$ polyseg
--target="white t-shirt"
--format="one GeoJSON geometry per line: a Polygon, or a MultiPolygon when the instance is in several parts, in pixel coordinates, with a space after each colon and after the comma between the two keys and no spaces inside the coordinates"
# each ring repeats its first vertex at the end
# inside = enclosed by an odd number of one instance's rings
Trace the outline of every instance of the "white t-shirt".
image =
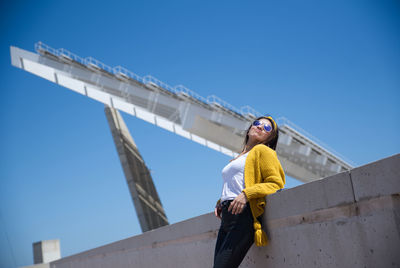
{"type": "Polygon", "coordinates": [[[223,187],[222,186],[221,202],[227,200],[232,200],[236,198],[236,196],[240,194],[244,188],[244,169],[245,163],[248,153],[242,155],[228,164],[222,169],[223,187]]]}

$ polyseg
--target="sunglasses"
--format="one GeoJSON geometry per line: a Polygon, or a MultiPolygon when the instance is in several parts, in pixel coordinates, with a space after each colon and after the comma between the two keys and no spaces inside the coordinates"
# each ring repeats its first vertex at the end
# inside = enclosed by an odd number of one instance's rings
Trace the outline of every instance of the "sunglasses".
{"type": "Polygon", "coordinates": [[[271,132],[272,131],[272,127],[270,125],[263,123],[260,121],[259,120],[255,120],[252,124],[254,126],[256,126],[263,125],[263,129],[267,132],[271,132]]]}

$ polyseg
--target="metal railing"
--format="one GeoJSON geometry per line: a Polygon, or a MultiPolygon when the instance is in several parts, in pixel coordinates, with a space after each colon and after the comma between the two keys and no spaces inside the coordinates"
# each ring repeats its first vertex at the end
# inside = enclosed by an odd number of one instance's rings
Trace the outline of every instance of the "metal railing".
{"type": "Polygon", "coordinates": [[[214,95],[211,95],[207,97],[207,100],[208,104],[213,105],[219,106],[228,110],[229,111],[233,112],[236,114],[242,115],[240,110],[235,107],[227,102],[214,95]]]}
{"type": "Polygon", "coordinates": [[[41,42],[37,42],[35,45],[35,49],[38,53],[42,54],[46,52],[55,56],[63,59],[77,62],[83,65],[86,65],[85,60],[77,55],[63,48],[57,49],[55,49],[41,42]]]}
{"type": "Polygon", "coordinates": [[[241,114],[245,116],[245,117],[250,119],[255,118],[262,116],[262,114],[257,111],[253,108],[249,106],[244,106],[239,110],[241,110],[241,114]]]}
{"type": "Polygon", "coordinates": [[[348,164],[352,166],[352,167],[356,167],[357,165],[352,161],[348,159],[330,147],[325,143],[321,141],[303,129],[286,118],[284,117],[280,117],[276,119],[278,126],[282,127],[286,125],[293,129],[297,132],[311,141],[321,148],[323,147],[323,150],[327,152],[333,156],[337,158],[343,162],[348,164]]]}
{"type": "Polygon", "coordinates": [[[92,57],[89,57],[85,58],[85,65],[89,67],[90,68],[92,68],[105,71],[111,74],[115,74],[113,72],[113,68],[92,57]]]}
{"type": "Polygon", "coordinates": [[[153,83],[158,86],[176,95],[177,93],[176,89],[169,85],[165,83],[150,75],[147,75],[143,77],[144,84],[153,83]]]}
{"type": "Polygon", "coordinates": [[[92,57],[82,58],[75,54],[63,48],[55,49],[39,41],[35,45],[35,50],[41,54],[49,53],[64,60],[68,60],[77,62],[91,69],[101,70],[114,75],[120,78],[124,77],[132,79],[144,84],[152,83],[171,93],[179,96],[180,93],[188,95],[194,99],[212,107],[218,106],[224,108],[229,112],[240,115],[247,118],[249,114],[259,115],[259,113],[252,108],[248,106],[243,107],[239,109],[218,97],[214,95],[209,96],[206,98],[182,85],[180,85],[173,87],[150,75],[142,77],[121,66],[111,67],[100,61],[92,57]]]}
{"type": "Polygon", "coordinates": [[[203,97],[195,92],[189,89],[182,85],[177,85],[179,86],[175,86],[176,91],[183,94],[186,94],[192,98],[205,104],[208,104],[207,99],[203,97]]]}
{"type": "Polygon", "coordinates": [[[113,68],[113,72],[115,75],[124,77],[128,78],[133,79],[142,83],[144,83],[143,78],[130,71],[125,68],[121,66],[117,66],[113,68]]]}

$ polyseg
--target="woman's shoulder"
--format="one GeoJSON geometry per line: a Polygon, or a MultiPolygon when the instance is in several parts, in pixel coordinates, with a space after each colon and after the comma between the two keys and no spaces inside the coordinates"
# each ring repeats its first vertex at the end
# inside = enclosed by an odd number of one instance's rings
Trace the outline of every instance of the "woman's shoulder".
{"type": "Polygon", "coordinates": [[[257,152],[261,152],[259,153],[266,154],[271,155],[271,154],[276,156],[276,151],[267,146],[263,144],[259,144],[255,145],[252,149],[252,151],[257,152]]]}
{"type": "Polygon", "coordinates": [[[254,146],[250,152],[253,155],[250,157],[251,161],[258,161],[272,163],[276,163],[276,165],[280,165],[280,162],[277,155],[276,151],[267,146],[263,144],[259,144],[255,146],[254,146]]]}

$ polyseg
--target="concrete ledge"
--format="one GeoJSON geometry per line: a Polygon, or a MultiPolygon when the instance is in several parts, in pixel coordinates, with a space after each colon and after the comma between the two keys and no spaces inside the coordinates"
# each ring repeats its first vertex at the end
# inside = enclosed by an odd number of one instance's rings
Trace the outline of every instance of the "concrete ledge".
{"type": "Polygon", "coordinates": [[[351,170],[351,177],[354,189],[355,199],[358,201],[369,198],[400,193],[400,153],[393,156],[351,170]]]}
{"type": "Polygon", "coordinates": [[[50,268],[50,264],[48,263],[40,263],[42,264],[37,264],[28,266],[24,266],[20,268],[50,268]]]}
{"type": "Polygon", "coordinates": [[[284,218],[277,222],[270,222],[273,239],[268,247],[262,248],[252,247],[241,267],[344,267],[348,268],[359,267],[400,267],[400,257],[398,253],[400,248],[399,221],[400,196],[385,196],[337,207],[317,211],[291,218],[284,218]]]}
{"type": "Polygon", "coordinates": [[[354,196],[349,172],[344,172],[321,180],[315,181],[276,193],[266,197],[267,204],[265,214],[265,218],[269,220],[279,218],[302,214],[303,213],[350,203],[354,202],[354,196]]]}
{"type": "MultiPolygon", "coordinates": [[[[399,154],[356,169],[280,192],[267,197],[267,206],[263,221],[264,225],[271,238],[268,247],[252,247],[240,267],[396,267],[400,267],[400,198],[399,154]]],[[[212,267],[213,253],[220,221],[213,214],[213,212],[133,237],[65,258],[51,263],[49,267],[54,268],[150,267],[212,267]]]]}
{"type": "Polygon", "coordinates": [[[58,260],[59,263],[68,262],[71,260],[90,258],[99,255],[109,255],[118,252],[127,252],[140,251],[162,247],[171,244],[187,243],[203,239],[216,239],[217,232],[219,221],[212,213],[209,213],[174,224],[161,227],[157,229],[129,238],[87,251],[58,260]]]}

